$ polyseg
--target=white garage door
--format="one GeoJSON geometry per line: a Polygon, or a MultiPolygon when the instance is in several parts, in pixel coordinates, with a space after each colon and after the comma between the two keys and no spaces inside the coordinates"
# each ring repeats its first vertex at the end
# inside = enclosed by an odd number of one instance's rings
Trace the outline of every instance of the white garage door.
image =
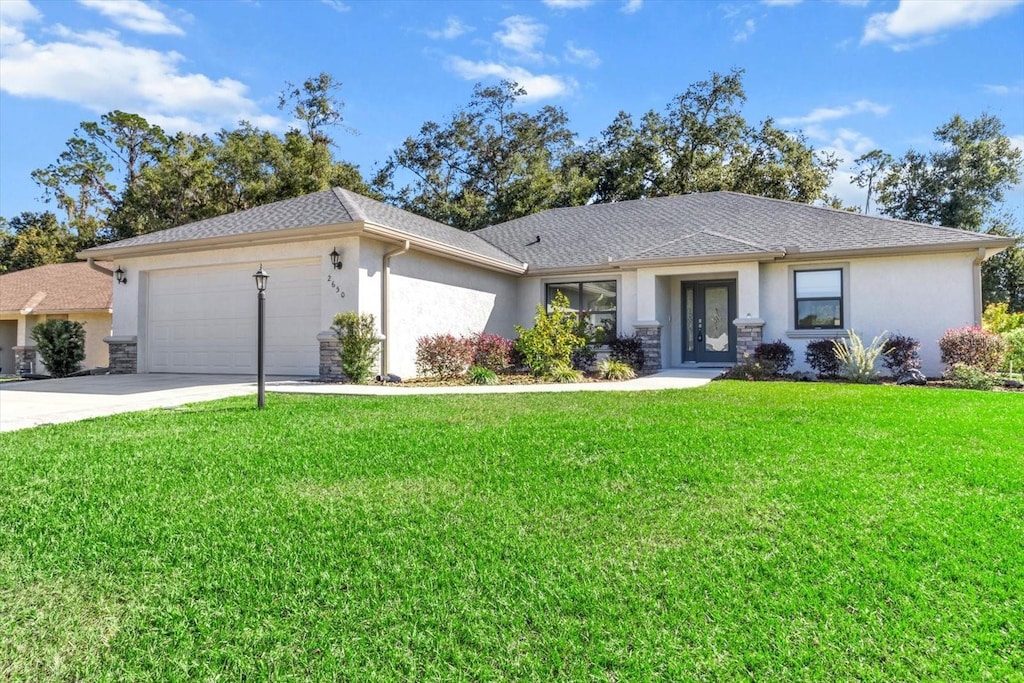
{"type": "MultiPolygon", "coordinates": [[[[149,278],[147,339],[148,371],[155,372],[250,374],[256,372],[257,292],[252,274],[255,267],[208,268],[152,272],[149,278]]],[[[319,370],[319,348],[316,336],[319,331],[320,296],[318,263],[291,263],[285,264],[264,263],[269,276],[266,309],[266,374],[295,375],[317,375],[319,370]]]]}

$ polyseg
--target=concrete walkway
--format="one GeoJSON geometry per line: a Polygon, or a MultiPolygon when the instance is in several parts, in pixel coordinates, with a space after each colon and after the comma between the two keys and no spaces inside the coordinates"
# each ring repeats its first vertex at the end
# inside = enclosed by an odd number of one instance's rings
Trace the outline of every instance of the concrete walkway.
{"type": "MultiPolygon", "coordinates": [[[[185,404],[256,393],[256,384],[253,377],[233,375],[142,374],[138,375],[97,375],[62,379],[8,382],[0,383],[0,432],[157,408],[171,408],[185,404]]],[[[346,395],[397,396],[440,394],[476,394],[605,391],[636,391],[690,388],[705,385],[722,371],[715,369],[670,370],[628,381],[567,384],[414,387],[399,385],[367,385],[325,384],[303,378],[268,377],[267,392],[346,395]]]]}

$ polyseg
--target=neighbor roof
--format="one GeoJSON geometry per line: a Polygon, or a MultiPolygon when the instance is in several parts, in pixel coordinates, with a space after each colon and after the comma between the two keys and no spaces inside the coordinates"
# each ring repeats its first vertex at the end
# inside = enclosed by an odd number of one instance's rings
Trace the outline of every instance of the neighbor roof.
{"type": "MultiPolygon", "coordinates": [[[[0,275],[0,312],[9,313],[40,314],[79,311],[110,311],[112,303],[112,275],[94,270],[85,262],[47,265],[0,275]]],[[[102,263],[102,267],[109,267],[110,263],[102,263]]]]}
{"type": "Polygon", "coordinates": [[[99,256],[106,250],[165,245],[241,235],[265,233],[300,228],[339,225],[358,222],[373,224],[413,238],[419,238],[488,258],[513,266],[522,267],[522,263],[478,236],[340,188],[335,188],[191,223],[87,249],[83,254],[99,256]]]}
{"type": "Polygon", "coordinates": [[[481,230],[476,234],[526,263],[534,270],[597,266],[618,262],[736,256],[772,258],[784,254],[843,252],[847,251],[955,247],[1006,247],[1008,240],[956,229],[864,215],[730,192],[713,192],[548,210],[481,230]]]}

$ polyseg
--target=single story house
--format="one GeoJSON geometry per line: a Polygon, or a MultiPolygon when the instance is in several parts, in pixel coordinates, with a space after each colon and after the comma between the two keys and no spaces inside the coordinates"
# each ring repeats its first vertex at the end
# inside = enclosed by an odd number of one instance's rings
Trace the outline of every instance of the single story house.
{"type": "Polygon", "coordinates": [[[84,323],[86,334],[86,356],[82,367],[88,369],[108,366],[108,348],[104,341],[112,331],[112,272],[109,263],[85,262],[46,265],[0,275],[0,374],[17,374],[21,371],[45,373],[47,369],[36,353],[35,343],[31,335],[33,328],[45,320],[66,319],[84,323]]]}
{"type": "Polygon", "coordinates": [[[268,273],[266,364],[268,374],[338,376],[337,343],[329,327],[337,312],[373,313],[383,334],[383,371],[406,376],[415,374],[416,340],[423,335],[487,331],[513,337],[515,325],[531,326],[536,307],[562,290],[578,312],[609,333],[642,335],[650,367],[666,368],[737,363],[762,340],[781,339],[793,346],[800,366],[808,340],[841,336],[850,328],[869,338],[886,329],[921,339],[924,372],[935,376],[942,371],[936,341],[946,328],[979,322],[981,311],[980,263],[1013,243],[1010,239],[727,192],[685,195],[551,210],[468,233],[342,189],[332,189],[88,249],[79,257],[112,261],[126,273],[125,284],[115,285],[111,367],[113,372],[255,373],[257,292],[252,276],[261,263],[268,273]]]}

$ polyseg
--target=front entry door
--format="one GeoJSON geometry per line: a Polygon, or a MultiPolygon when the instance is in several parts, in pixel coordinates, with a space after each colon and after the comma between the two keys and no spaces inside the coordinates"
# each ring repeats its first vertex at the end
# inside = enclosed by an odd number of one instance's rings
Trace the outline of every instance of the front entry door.
{"type": "Polygon", "coordinates": [[[732,321],[736,318],[736,281],[682,282],[683,362],[711,362],[734,363],[736,359],[736,329],[732,321]]]}

